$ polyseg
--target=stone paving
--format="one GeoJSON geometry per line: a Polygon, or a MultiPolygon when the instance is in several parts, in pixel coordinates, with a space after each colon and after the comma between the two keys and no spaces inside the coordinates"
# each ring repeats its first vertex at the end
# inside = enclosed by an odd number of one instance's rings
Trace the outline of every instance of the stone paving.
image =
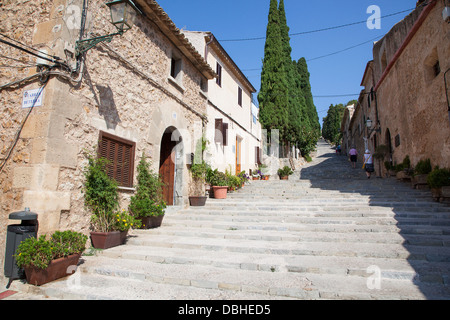
{"type": "Polygon", "coordinates": [[[434,202],[428,190],[414,190],[407,184],[393,179],[367,178],[361,168],[353,169],[345,156],[336,156],[328,144],[319,142],[317,158],[297,171],[289,180],[252,181],[245,188],[230,194],[226,200],[208,199],[206,207],[169,211],[160,229],[132,231],[126,245],[98,252],[91,256],[84,256],[78,272],[71,277],[39,287],[34,287],[15,281],[11,289],[20,292],[4,299],[119,299],[186,300],[209,299],[221,300],[330,299],[450,299],[450,206],[434,202]]]}

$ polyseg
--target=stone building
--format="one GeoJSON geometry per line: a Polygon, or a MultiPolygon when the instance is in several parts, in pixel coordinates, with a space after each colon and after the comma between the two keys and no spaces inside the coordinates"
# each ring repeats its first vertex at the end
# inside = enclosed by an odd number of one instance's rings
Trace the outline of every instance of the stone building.
{"type": "Polygon", "coordinates": [[[355,105],[350,105],[345,108],[343,118],[341,124],[341,131],[343,134],[342,138],[341,149],[343,154],[348,154],[348,152],[352,147],[353,143],[352,136],[350,128],[350,125],[353,114],[355,110],[355,105]]]}
{"type": "Polygon", "coordinates": [[[218,169],[223,172],[228,171],[234,175],[244,170],[248,173],[256,168],[261,144],[261,126],[259,122],[257,109],[252,100],[252,95],[257,91],[245,76],[214,35],[210,32],[196,32],[183,30],[183,32],[203,56],[210,66],[217,73],[218,77],[209,81],[207,97],[208,98],[207,113],[208,120],[207,133],[210,143],[206,155],[206,159],[212,167],[218,169]]]}
{"type": "Polygon", "coordinates": [[[84,179],[83,170],[87,163],[86,151],[101,151],[113,161],[115,171],[111,174],[119,181],[122,208],[127,208],[129,196],[133,195],[137,164],[142,154],[149,158],[154,172],[160,172],[166,182],[165,195],[169,205],[186,205],[192,184],[187,165],[196,140],[200,138],[208,123],[207,112],[207,82],[217,76],[214,71],[174,24],[155,0],[134,0],[139,9],[134,26],[121,36],[114,36],[111,41],[98,44],[85,53],[76,54],[78,40],[111,34],[118,32],[110,22],[109,8],[101,0],[5,1],[0,6],[0,64],[2,68],[0,75],[0,222],[0,264],[3,269],[6,228],[9,213],[28,207],[39,215],[40,234],[68,228],[88,233],[90,214],[84,207],[82,188],[84,179]],[[31,96],[40,90],[42,100],[29,102],[31,96]]]}
{"type": "MultiPolygon", "coordinates": [[[[408,154],[414,167],[422,159],[430,158],[433,166],[450,167],[450,126],[448,98],[448,78],[450,66],[450,24],[443,19],[444,1],[418,1],[416,9],[396,25],[380,40],[373,45],[373,61],[368,63],[361,84],[364,88],[357,107],[360,113],[355,111],[352,132],[358,127],[362,126],[365,133],[363,137],[367,146],[373,153],[379,145],[387,145],[388,153],[384,160],[396,164],[401,163],[408,154]],[[367,122],[370,118],[372,126],[368,127],[367,122]]],[[[386,171],[382,162],[375,166],[378,175],[384,175],[386,171]]]]}

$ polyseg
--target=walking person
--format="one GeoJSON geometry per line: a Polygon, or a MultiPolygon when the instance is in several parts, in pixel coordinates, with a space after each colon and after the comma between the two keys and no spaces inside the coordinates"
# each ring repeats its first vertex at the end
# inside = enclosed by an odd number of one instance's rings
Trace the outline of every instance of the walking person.
{"type": "Polygon", "coordinates": [[[351,160],[352,168],[356,168],[357,159],[358,153],[355,147],[356,146],[352,146],[352,147],[349,152],[350,160],[351,160]]]}
{"type": "Polygon", "coordinates": [[[364,157],[364,163],[363,168],[365,168],[366,174],[368,179],[370,179],[372,171],[373,173],[374,171],[373,157],[372,154],[371,155],[370,150],[367,149],[365,152],[364,157]]]}

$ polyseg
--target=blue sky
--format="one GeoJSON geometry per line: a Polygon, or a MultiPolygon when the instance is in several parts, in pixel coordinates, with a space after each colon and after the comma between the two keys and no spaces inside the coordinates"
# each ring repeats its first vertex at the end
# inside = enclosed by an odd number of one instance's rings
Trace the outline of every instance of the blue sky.
{"type": "MultiPolygon", "coordinates": [[[[347,103],[358,96],[336,97],[340,95],[359,94],[362,88],[360,84],[367,62],[372,60],[372,44],[375,38],[380,38],[415,8],[416,0],[384,0],[380,1],[366,0],[334,1],[328,0],[317,1],[285,0],[287,19],[291,34],[299,33],[360,22],[365,22],[346,27],[300,35],[291,35],[292,58],[296,60],[306,57],[311,75],[311,83],[314,100],[321,124],[331,104],[347,103]],[[376,5],[380,8],[382,17],[403,11],[409,11],[381,19],[381,29],[368,29],[366,22],[374,13],[367,13],[368,6],[376,5]],[[343,50],[343,52],[325,57],[321,57],[343,50]],[[348,50],[344,49],[357,46],[348,50]]],[[[265,39],[245,41],[227,41],[254,38],[265,38],[270,0],[230,0],[226,1],[212,0],[157,0],[178,28],[194,31],[211,31],[258,91],[260,87],[260,70],[264,53],[265,39]]]]}

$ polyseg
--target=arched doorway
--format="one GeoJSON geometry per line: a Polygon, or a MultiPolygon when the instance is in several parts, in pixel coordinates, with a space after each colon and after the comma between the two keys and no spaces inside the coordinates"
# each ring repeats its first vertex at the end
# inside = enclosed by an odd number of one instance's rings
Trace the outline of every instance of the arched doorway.
{"type": "Polygon", "coordinates": [[[159,176],[164,184],[163,189],[163,198],[168,206],[179,205],[178,200],[182,195],[182,157],[181,157],[183,148],[182,139],[177,129],[173,127],[170,127],[165,130],[161,140],[159,176]]]}

